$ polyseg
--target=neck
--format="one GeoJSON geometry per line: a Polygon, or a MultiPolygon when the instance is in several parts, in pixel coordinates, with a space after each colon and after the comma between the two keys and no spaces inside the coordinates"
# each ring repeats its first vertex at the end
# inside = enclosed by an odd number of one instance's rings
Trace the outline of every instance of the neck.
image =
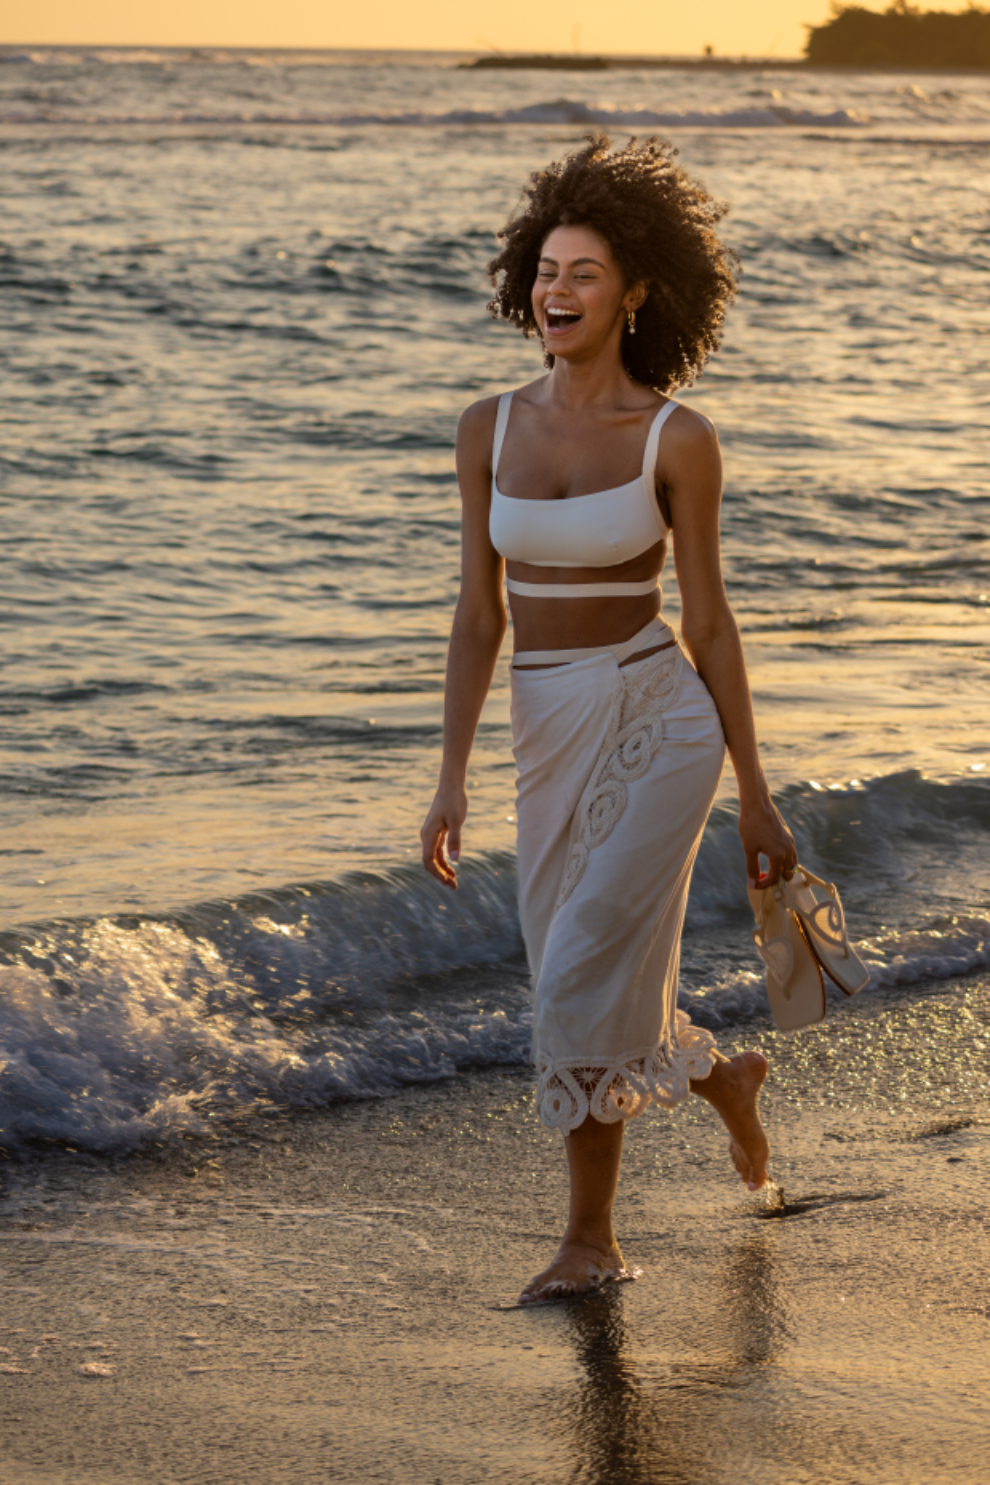
{"type": "Polygon", "coordinates": [[[617,337],[615,343],[610,342],[604,349],[592,358],[578,361],[557,359],[544,384],[544,394],[547,401],[563,408],[576,411],[595,404],[606,404],[626,401],[637,385],[630,377],[622,364],[619,352],[619,341],[617,337]]]}

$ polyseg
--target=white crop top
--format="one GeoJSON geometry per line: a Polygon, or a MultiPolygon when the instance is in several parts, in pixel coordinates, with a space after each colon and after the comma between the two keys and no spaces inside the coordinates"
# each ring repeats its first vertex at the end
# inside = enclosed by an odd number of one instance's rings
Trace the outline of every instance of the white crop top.
{"type": "MultiPolygon", "coordinates": [[[[499,459],[509,419],[513,392],[500,397],[495,428],[492,462],[492,492],[489,529],[494,548],[506,559],[547,567],[612,567],[640,555],[668,534],[655,494],[655,468],[661,428],[679,403],[671,399],[658,411],[647,436],[641,476],[621,487],[560,499],[523,499],[506,496],[498,489],[497,474],[499,459]]],[[[531,597],[631,596],[650,592],[657,587],[656,577],[645,581],[566,584],[530,584],[507,579],[508,591],[531,597]]]]}

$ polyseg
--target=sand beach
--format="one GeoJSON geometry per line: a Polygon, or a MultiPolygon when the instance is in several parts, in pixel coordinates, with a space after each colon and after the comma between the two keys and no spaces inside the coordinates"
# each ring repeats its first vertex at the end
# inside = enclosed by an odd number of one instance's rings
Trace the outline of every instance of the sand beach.
{"type": "Polygon", "coordinates": [[[791,1485],[978,1481],[990,1442],[988,1319],[990,1112],[986,1081],[990,983],[981,977],[923,989],[910,1005],[869,991],[863,1004],[832,1004],[826,1025],[790,1039],[757,1024],[749,1036],[773,1061],[765,1099],[784,1205],[745,1193],[732,1176],[717,1123],[701,1105],[630,1126],[619,1212],[623,1249],[644,1277],[587,1299],[523,1310],[504,1307],[554,1243],[565,1186],[558,1142],[535,1123],[528,1073],[473,1072],[436,1088],[328,1112],[255,1122],[224,1141],[188,1143],[181,1153],[114,1163],[83,1156],[50,1158],[43,1171],[6,1170],[0,1202],[4,1478],[81,1485],[300,1481],[577,1482],[647,1485],[770,1481],[791,1485]]]}

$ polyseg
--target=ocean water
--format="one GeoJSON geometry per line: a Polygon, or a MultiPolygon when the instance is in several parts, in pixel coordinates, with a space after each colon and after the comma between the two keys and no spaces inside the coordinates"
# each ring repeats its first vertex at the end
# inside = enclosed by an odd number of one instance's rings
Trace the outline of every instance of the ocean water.
{"type": "MultiPolygon", "coordinates": [[[[716,420],[726,458],[725,561],[729,591],[746,639],[767,771],[807,863],[838,881],[874,978],[865,998],[956,980],[990,963],[990,668],[990,481],[987,476],[990,78],[808,73],[470,74],[442,55],[8,51],[0,53],[0,453],[2,673],[0,677],[0,1148],[16,1153],[51,1140],[100,1151],[130,1150],[258,1111],[385,1094],[468,1067],[525,1062],[530,1034],[513,873],[513,776],[503,655],[473,757],[463,891],[447,896],[420,872],[417,833],[437,772],[446,637],[457,589],[458,517],[452,441],[464,405],[538,374],[536,348],[487,318],[485,265],[528,172],[577,144],[591,128],[663,133],[732,209],[724,227],[745,268],[723,351],[686,398],[716,420]]],[[[696,1019],[717,1028],[762,1015],[728,770],[694,876],[682,989],[696,1019]]],[[[676,623],[679,596],[670,573],[664,603],[676,623]]]]}

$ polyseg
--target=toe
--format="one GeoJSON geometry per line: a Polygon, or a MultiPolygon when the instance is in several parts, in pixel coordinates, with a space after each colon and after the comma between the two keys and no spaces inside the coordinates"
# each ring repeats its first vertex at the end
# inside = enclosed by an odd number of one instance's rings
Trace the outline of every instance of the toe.
{"type": "Polygon", "coordinates": [[[767,1178],[766,1171],[749,1158],[738,1144],[733,1143],[730,1148],[731,1157],[736,1170],[749,1191],[758,1191],[765,1183],[767,1178]]]}

